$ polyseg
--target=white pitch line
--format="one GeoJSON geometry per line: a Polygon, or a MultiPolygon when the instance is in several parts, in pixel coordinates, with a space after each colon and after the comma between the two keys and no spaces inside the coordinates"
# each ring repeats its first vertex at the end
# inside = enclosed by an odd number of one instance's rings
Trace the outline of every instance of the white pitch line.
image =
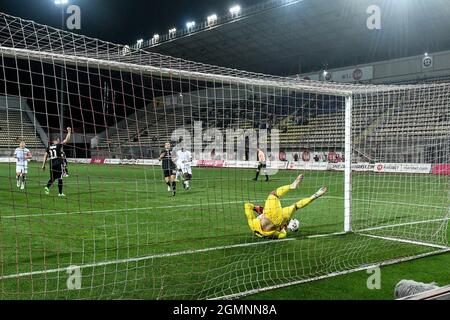
{"type": "Polygon", "coordinates": [[[348,234],[345,232],[333,232],[335,233],[321,234],[320,234],[308,236],[305,238],[310,239],[319,238],[331,236],[336,236],[348,234]]]}
{"type": "MultiPolygon", "coordinates": [[[[288,238],[290,239],[275,240],[256,242],[249,243],[215,247],[202,249],[181,251],[177,252],[158,254],[140,257],[124,259],[113,260],[95,263],[88,264],[77,266],[81,269],[91,268],[126,263],[139,262],[148,260],[179,256],[193,254],[224,250],[244,247],[257,246],[265,244],[273,244],[283,242],[294,241],[298,239],[292,238],[288,238]]],[[[68,268],[73,267],[73,265],[62,268],[58,268],[38,271],[29,272],[0,276],[0,280],[14,279],[19,278],[31,276],[38,275],[53,273],[66,272],[68,268]]]]}
{"type": "MultiPolygon", "coordinates": [[[[401,202],[389,201],[379,200],[365,199],[353,198],[352,201],[365,202],[371,203],[370,202],[386,204],[390,205],[391,204],[408,206],[415,207],[419,207],[439,209],[447,209],[443,206],[437,206],[426,204],[421,204],[401,202]]],[[[134,194],[143,193],[148,193],[147,191],[141,190],[134,190],[129,190],[131,191],[121,190],[115,192],[119,192],[136,193],[134,194]]],[[[119,182],[106,182],[101,184],[123,184],[127,182],[126,180],[119,182]]],[[[343,200],[345,197],[335,196],[326,196],[326,198],[337,199],[343,200]]],[[[66,186],[74,186],[78,185],[91,184],[86,182],[87,183],[67,184],[66,182],[66,186]]],[[[294,201],[299,199],[296,198],[286,198],[283,200],[290,200],[294,201]]],[[[160,193],[161,191],[155,189],[154,193],[160,193]]],[[[101,191],[108,192],[112,190],[103,190],[101,191]]],[[[159,181],[158,179],[153,181],[159,181]]],[[[97,193],[102,193],[100,192],[94,192],[97,193]]]]}
{"type": "MultiPolygon", "coordinates": [[[[410,203],[402,202],[390,201],[366,199],[354,198],[352,198],[352,201],[366,202],[370,202],[386,204],[390,204],[401,205],[419,207],[431,208],[440,209],[447,209],[447,207],[443,206],[437,206],[426,204],[422,204],[410,203]]],[[[343,199],[343,197],[333,196],[326,196],[327,198],[342,199],[343,199]]]]}
{"type": "MultiPolygon", "coordinates": [[[[235,204],[243,204],[248,201],[232,201],[230,202],[202,203],[198,204],[175,205],[171,206],[153,206],[149,207],[129,208],[124,208],[101,210],[78,211],[70,212],[44,213],[21,214],[17,215],[1,216],[0,214],[0,222],[2,219],[11,220],[26,218],[36,218],[58,216],[67,216],[79,214],[113,213],[117,212],[132,211],[146,210],[163,209],[184,208],[193,207],[204,207],[220,205],[235,204]]],[[[407,203],[382,201],[374,200],[356,199],[352,199],[355,201],[369,202],[368,201],[383,203],[388,204],[406,205],[411,206],[426,207],[440,209],[447,209],[446,207],[426,205],[407,203]]],[[[337,199],[343,199],[343,197],[331,196],[326,196],[322,199],[330,198],[337,199]]],[[[298,200],[298,198],[285,198],[282,200],[294,201],[298,200]]],[[[258,201],[263,202],[264,200],[258,201]]]]}
{"type": "MultiPolygon", "coordinates": [[[[141,207],[137,208],[122,208],[102,210],[77,211],[71,212],[44,213],[39,213],[23,215],[4,216],[0,216],[0,220],[3,219],[14,219],[34,217],[39,218],[39,217],[60,216],[66,216],[80,214],[110,213],[116,212],[133,211],[160,209],[186,208],[189,207],[205,207],[222,205],[235,204],[243,204],[249,201],[231,201],[229,202],[201,203],[180,205],[162,206],[141,207]]],[[[286,198],[283,200],[293,201],[298,200],[297,198],[286,198]]],[[[258,202],[263,202],[262,200],[258,202]]]]}
{"type": "Polygon", "coordinates": [[[394,227],[399,227],[404,226],[421,224],[433,222],[440,222],[449,221],[450,219],[450,217],[446,217],[448,218],[444,218],[425,220],[417,221],[401,223],[389,225],[385,225],[381,226],[367,228],[359,230],[355,230],[358,232],[364,232],[378,230],[394,227]]]}
{"type": "Polygon", "coordinates": [[[144,207],[136,208],[123,208],[103,210],[78,211],[72,212],[63,212],[43,214],[41,213],[23,215],[9,216],[0,216],[0,220],[3,219],[13,219],[34,217],[39,218],[39,217],[58,216],[66,216],[78,214],[105,213],[132,211],[159,209],[185,208],[188,207],[206,207],[220,205],[245,203],[247,201],[234,201],[230,202],[221,202],[211,203],[189,204],[183,205],[161,206],[144,207]]]}
{"type": "Polygon", "coordinates": [[[431,243],[416,241],[409,240],[398,238],[393,237],[379,236],[361,233],[356,233],[359,235],[377,239],[387,240],[392,241],[410,244],[435,248],[439,249],[448,250],[450,249],[450,247],[435,244],[431,243]]]}

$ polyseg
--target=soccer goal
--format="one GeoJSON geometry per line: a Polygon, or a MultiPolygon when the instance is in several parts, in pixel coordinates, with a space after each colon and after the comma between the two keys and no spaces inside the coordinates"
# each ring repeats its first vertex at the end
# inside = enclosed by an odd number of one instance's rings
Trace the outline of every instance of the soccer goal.
{"type": "Polygon", "coordinates": [[[366,269],[373,266],[395,263],[448,251],[450,144],[450,83],[391,86],[348,85],[286,78],[216,67],[161,55],[70,33],[0,13],[0,180],[0,298],[44,299],[232,299],[259,292],[366,269]],[[256,237],[249,227],[244,209],[246,203],[264,206],[271,192],[292,183],[301,172],[305,177],[296,190],[283,189],[280,205],[287,207],[307,199],[323,186],[328,188],[327,194],[297,211],[293,217],[300,221],[299,230],[277,240],[256,237]],[[27,164],[26,189],[16,188],[17,170],[13,152],[20,140],[32,145],[33,159],[27,164]],[[49,185],[49,165],[53,175],[60,173],[49,164],[42,170],[47,147],[63,142],[64,155],[56,148],[66,175],[49,185]],[[171,161],[176,166],[164,168],[171,161]]]}

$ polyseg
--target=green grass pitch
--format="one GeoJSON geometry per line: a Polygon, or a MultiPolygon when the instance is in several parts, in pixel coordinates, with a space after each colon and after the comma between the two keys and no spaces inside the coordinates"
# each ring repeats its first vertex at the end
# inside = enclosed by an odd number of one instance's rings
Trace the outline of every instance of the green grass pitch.
{"type": "MultiPolygon", "coordinates": [[[[163,180],[160,167],[69,165],[70,177],[64,180],[65,199],[57,198],[57,186],[52,186],[51,196],[46,196],[43,189],[48,179],[48,171],[43,172],[38,163],[31,163],[26,192],[15,187],[14,164],[0,164],[0,299],[197,299],[212,298],[321,276],[380,261],[436,251],[432,247],[368,237],[357,233],[333,236],[329,234],[343,231],[343,174],[339,172],[305,172],[306,178],[298,190],[290,192],[282,202],[286,205],[310,195],[323,185],[330,187],[330,194],[297,213],[302,227],[286,241],[268,241],[255,238],[248,229],[243,211],[244,201],[263,204],[268,193],[277,187],[291,182],[299,172],[281,171],[268,183],[251,181],[255,170],[235,169],[195,169],[191,191],[184,191],[178,183],[178,195],[172,199],[163,180]],[[81,266],[82,281],[80,290],[67,290],[68,266],[81,266]]],[[[442,177],[410,175],[381,175],[356,172],[353,177],[353,226],[370,235],[416,240],[447,245],[447,221],[440,220],[448,209],[448,179],[442,177]],[[393,226],[376,230],[371,228],[389,225],[393,226]],[[422,220],[431,222],[416,224],[409,223],[422,220]]],[[[377,293],[366,289],[364,272],[347,275],[257,295],[250,298],[291,298],[295,299],[336,298],[338,289],[344,292],[342,298],[391,298],[392,293],[388,286],[377,293]]],[[[415,265],[425,264],[437,278],[443,276],[442,265],[448,254],[388,267],[392,282],[415,265]]],[[[412,279],[416,273],[410,271],[409,275],[412,279]]]]}

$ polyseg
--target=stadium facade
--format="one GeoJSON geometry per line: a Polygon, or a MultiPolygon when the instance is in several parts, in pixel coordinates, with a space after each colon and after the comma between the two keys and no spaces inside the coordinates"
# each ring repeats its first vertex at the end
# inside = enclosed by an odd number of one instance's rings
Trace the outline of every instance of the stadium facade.
{"type": "Polygon", "coordinates": [[[450,30],[450,7],[446,1],[438,0],[398,0],[394,1],[380,0],[310,0],[296,1],[280,0],[263,2],[269,4],[247,9],[252,12],[242,17],[229,20],[225,23],[202,28],[200,22],[198,31],[181,30],[174,36],[161,36],[160,42],[154,44],[150,38],[145,40],[143,46],[153,52],[202,63],[269,74],[286,76],[349,66],[359,65],[443,51],[450,50],[450,38],[447,31],[450,30]]]}

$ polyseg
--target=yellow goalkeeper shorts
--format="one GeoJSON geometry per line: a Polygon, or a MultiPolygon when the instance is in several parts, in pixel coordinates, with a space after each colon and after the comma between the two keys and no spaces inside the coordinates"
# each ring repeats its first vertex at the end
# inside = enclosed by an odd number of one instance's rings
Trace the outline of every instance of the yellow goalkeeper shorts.
{"type": "Polygon", "coordinates": [[[272,194],[266,199],[264,210],[264,214],[275,226],[280,227],[289,222],[296,210],[295,205],[283,208],[282,209],[281,203],[278,197],[272,194]]]}

